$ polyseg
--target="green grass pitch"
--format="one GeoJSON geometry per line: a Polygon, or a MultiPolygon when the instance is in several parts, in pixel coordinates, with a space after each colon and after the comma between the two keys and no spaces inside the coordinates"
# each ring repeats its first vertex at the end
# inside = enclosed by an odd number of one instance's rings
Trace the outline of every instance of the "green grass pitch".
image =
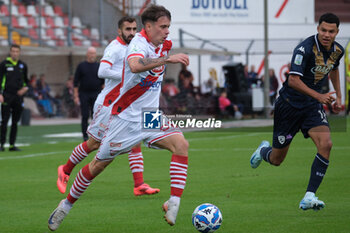
{"type": "MultiPolygon", "coordinates": [[[[298,205],[305,192],[312,163],[316,150],[311,140],[305,140],[300,133],[295,137],[286,160],[280,167],[273,167],[263,162],[258,169],[251,169],[249,163],[250,156],[263,139],[272,140],[271,127],[264,128],[223,130],[212,132],[192,132],[184,134],[190,143],[188,181],[183,195],[176,225],[171,227],[164,221],[161,206],[164,201],[168,199],[170,191],[169,185],[170,181],[169,175],[170,153],[166,151],[154,150],[143,147],[145,171],[144,176],[146,182],[162,191],[158,194],[152,196],[134,197],[132,176],[128,166],[127,155],[119,156],[92,184],[79,200],[56,232],[87,233],[105,233],[109,232],[132,233],[166,233],[170,232],[185,233],[197,232],[191,223],[191,214],[197,205],[208,202],[217,205],[223,214],[223,224],[217,233],[295,233],[350,233],[350,130],[349,117],[347,131],[332,133],[333,147],[328,171],[317,193],[318,197],[326,203],[326,208],[317,212],[311,210],[305,211],[298,209],[298,205]]],[[[46,138],[46,134],[70,132],[79,132],[81,126],[75,125],[65,126],[32,126],[19,128],[18,143],[29,143],[31,146],[23,146],[21,152],[0,152],[0,233],[41,233],[48,232],[47,221],[50,214],[56,207],[60,200],[67,196],[60,194],[56,186],[57,166],[66,162],[73,148],[80,142],[80,138],[46,138]]],[[[68,187],[70,187],[77,172],[92,159],[95,153],[93,153],[74,169],[68,187]]]]}

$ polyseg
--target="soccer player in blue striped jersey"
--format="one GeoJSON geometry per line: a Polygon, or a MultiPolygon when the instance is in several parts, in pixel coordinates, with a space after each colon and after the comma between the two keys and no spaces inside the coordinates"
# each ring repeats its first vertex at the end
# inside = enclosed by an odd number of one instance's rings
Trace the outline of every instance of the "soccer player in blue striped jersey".
{"type": "Polygon", "coordinates": [[[276,100],[274,118],[273,143],[272,148],[268,141],[263,141],[251,157],[250,162],[252,168],[257,168],[262,160],[264,160],[274,166],[279,166],[284,160],[286,156],[291,142],[298,131],[301,130],[305,138],[311,137],[318,150],[311,167],[311,173],[305,195],[298,207],[304,210],[312,209],[317,210],[324,208],[325,204],[315,196],[315,194],[320,185],[328,167],[330,154],[332,143],[330,136],[330,130],[326,114],[323,108],[323,104],[328,105],[333,103],[333,112],[338,113],[341,109],[341,93],[338,68],[340,60],[344,53],[343,47],[334,40],[339,31],[339,18],[335,15],[331,13],[326,13],[320,17],[317,29],[317,34],[309,37],[303,41],[295,48],[291,62],[291,67],[288,78],[284,83],[280,91],[280,97],[276,100]],[[327,93],[322,93],[321,88],[328,80],[329,76],[335,91],[327,93]]]}

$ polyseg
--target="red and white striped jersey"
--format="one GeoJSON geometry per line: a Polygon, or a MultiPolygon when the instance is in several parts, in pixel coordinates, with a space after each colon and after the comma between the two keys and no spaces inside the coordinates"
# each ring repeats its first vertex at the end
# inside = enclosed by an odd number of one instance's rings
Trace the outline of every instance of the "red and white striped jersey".
{"type": "Polygon", "coordinates": [[[99,78],[105,78],[105,87],[98,96],[95,102],[97,104],[103,105],[107,107],[111,105],[118,97],[120,92],[119,91],[122,84],[123,66],[125,55],[128,45],[118,37],[115,40],[111,41],[109,45],[105,48],[103,58],[102,56],[101,62],[100,69],[106,69],[104,70],[99,70],[99,78]],[[102,66],[102,62],[111,65],[109,66],[102,66]],[[109,71],[108,72],[108,68],[114,72],[109,71]],[[100,77],[101,72],[102,76],[100,77]]]}
{"type": "Polygon", "coordinates": [[[165,70],[165,65],[153,69],[148,71],[137,73],[132,73],[129,66],[128,61],[129,59],[137,57],[144,58],[157,58],[168,55],[172,45],[171,39],[167,38],[164,43],[156,47],[150,42],[144,29],[139,33],[137,33],[130,43],[127,50],[126,54],[122,88],[121,87],[120,96],[117,101],[113,106],[112,113],[117,115],[124,120],[135,122],[141,122],[142,112],[143,109],[154,109],[159,107],[159,98],[161,90],[161,86],[165,70]]]}

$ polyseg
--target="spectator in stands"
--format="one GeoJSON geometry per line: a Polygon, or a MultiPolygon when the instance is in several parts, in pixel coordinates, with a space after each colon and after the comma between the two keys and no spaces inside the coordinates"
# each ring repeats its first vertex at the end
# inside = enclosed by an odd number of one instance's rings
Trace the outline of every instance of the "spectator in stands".
{"type": "Polygon", "coordinates": [[[36,102],[38,99],[39,93],[37,89],[37,75],[35,74],[31,74],[30,77],[28,87],[28,91],[26,95],[26,96],[35,100],[36,102]]]}
{"type": "Polygon", "coordinates": [[[269,87],[270,91],[269,95],[270,97],[270,101],[271,105],[275,105],[274,104],[277,94],[278,84],[278,80],[275,74],[275,70],[272,68],[270,68],[269,71],[269,79],[270,83],[269,87]]]}
{"type": "Polygon", "coordinates": [[[67,111],[67,116],[75,118],[79,116],[79,108],[74,102],[74,85],[73,83],[74,77],[75,76],[71,75],[66,82],[65,86],[63,90],[63,96],[62,94],[63,101],[67,111]]]}
{"type": "MultiPolygon", "coordinates": [[[[181,66],[182,68],[179,73],[178,78],[178,84],[180,92],[183,91],[185,85],[189,84],[192,85],[192,89],[193,91],[193,87],[192,83],[194,79],[192,73],[188,70],[186,66],[182,64],[181,66]],[[183,83],[186,82],[186,84],[183,83]]],[[[188,88],[187,86],[186,88],[188,88]]]]}
{"type": "Polygon", "coordinates": [[[219,102],[219,106],[221,113],[225,114],[226,113],[227,113],[233,117],[237,118],[235,119],[240,119],[242,118],[242,114],[240,110],[239,109],[238,105],[237,105],[233,103],[227,98],[227,94],[225,90],[223,91],[222,91],[218,100],[219,102]]]}
{"type": "Polygon", "coordinates": [[[162,94],[160,97],[160,108],[161,106],[164,111],[165,107],[167,109],[166,113],[169,114],[170,114],[174,113],[178,105],[176,98],[176,97],[179,93],[179,90],[175,84],[175,80],[172,78],[168,78],[163,82],[165,82],[164,86],[162,88],[162,94]]]}
{"type": "Polygon", "coordinates": [[[219,87],[218,79],[216,69],[214,68],[210,68],[209,71],[209,76],[208,80],[204,82],[201,86],[201,94],[205,96],[213,96],[217,94],[217,90],[219,87]]]}
{"type": "Polygon", "coordinates": [[[256,85],[259,79],[258,77],[258,73],[255,70],[255,66],[253,65],[251,65],[250,72],[248,74],[248,83],[250,83],[250,87],[251,87],[255,86],[252,84],[255,84],[256,85]]]}
{"type": "Polygon", "coordinates": [[[14,145],[15,143],[17,135],[17,125],[21,117],[23,109],[23,98],[24,94],[28,91],[28,87],[27,66],[24,62],[20,60],[20,53],[21,49],[19,45],[14,44],[10,46],[10,54],[5,60],[0,63],[0,84],[1,82],[0,91],[1,115],[1,124],[0,151],[4,151],[4,145],[6,141],[7,127],[8,122],[11,115],[12,121],[10,136],[10,144],[9,151],[20,151],[20,149],[14,145]]]}
{"type": "Polygon", "coordinates": [[[48,99],[44,99],[42,93],[38,91],[37,84],[38,82],[36,74],[31,74],[28,87],[29,88],[26,96],[34,100],[38,107],[38,109],[41,115],[45,117],[49,117],[53,115],[53,112],[51,104],[49,100],[48,99]]]}
{"type": "Polygon", "coordinates": [[[96,49],[93,47],[89,47],[87,51],[86,57],[86,61],[79,64],[76,70],[74,80],[74,101],[76,105],[80,105],[82,118],[81,125],[83,136],[84,141],[88,140],[87,129],[89,116],[92,116],[94,103],[98,95],[102,89],[104,83],[104,79],[99,79],[97,73],[98,75],[99,64],[96,60],[96,49]]]}
{"type": "Polygon", "coordinates": [[[39,80],[37,82],[37,86],[39,93],[40,93],[43,100],[49,100],[51,107],[51,109],[53,109],[52,106],[55,106],[55,111],[50,114],[49,112],[49,115],[50,117],[54,115],[59,116],[61,115],[61,101],[53,96],[51,94],[51,89],[47,82],[46,83],[46,78],[45,74],[40,74],[39,80]]]}
{"type": "Polygon", "coordinates": [[[173,78],[169,78],[165,80],[165,83],[163,87],[162,88],[162,92],[165,96],[165,97],[169,99],[176,96],[179,92],[179,90],[176,86],[175,84],[175,80],[173,78]]]}
{"type": "Polygon", "coordinates": [[[253,81],[250,76],[249,74],[249,70],[248,65],[244,65],[244,71],[243,69],[245,79],[247,84],[248,89],[249,91],[252,87],[252,81],[253,81]]]}

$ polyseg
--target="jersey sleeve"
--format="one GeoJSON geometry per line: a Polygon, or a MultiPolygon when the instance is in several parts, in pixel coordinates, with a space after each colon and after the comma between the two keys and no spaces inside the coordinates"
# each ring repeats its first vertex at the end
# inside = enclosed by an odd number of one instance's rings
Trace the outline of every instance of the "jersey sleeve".
{"type": "Polygon", "coordinates": [[[340,63],[340,61],[342,57],[344,54],[344,48],[341,46],[336,44],[335,47],[336,51],[340,53],[340,54],[336,60],[334,64],[334,66],[332,70],[337,70],[340,63]]]}
{"type": "Polygon", "coordinates": [[[133,40],[129,46],[128,47],[126,55],[126,60],[128,60],[132,58],[138,57],[143,58],[146,56],[147,52],[147,45],[143,43],[141,43],[141,40],[133,40]]]}
{"type": "Polygon", "coordinates": [[[102,79],[107,79],[107,78],[111,79],[120,80],[122,79],[122,70],[114,70],[110,64],[101,61],[98,72],[98,77],[102,79]]]}
{"type": "Polygon", "coordinates": [[[115,64],[113,63],[119,58],[117,57],[123,55],[119,53],[116,46],[113,45],[115,44],[111,44],[105,49],[103,57],[101,59],[101,63],[106,63],[111,65],[115,64]]]}
{"type": "Polygon", "coordinates": [[[300,44],[294,49],[292,58],[291,63],[291,68],[289,72],[289,74],[299,75],[299,76],[303,77],[305,72],[306,64],[309,57],[308,52],[304,46],[302,45],[304,44],[300,44]]]}

